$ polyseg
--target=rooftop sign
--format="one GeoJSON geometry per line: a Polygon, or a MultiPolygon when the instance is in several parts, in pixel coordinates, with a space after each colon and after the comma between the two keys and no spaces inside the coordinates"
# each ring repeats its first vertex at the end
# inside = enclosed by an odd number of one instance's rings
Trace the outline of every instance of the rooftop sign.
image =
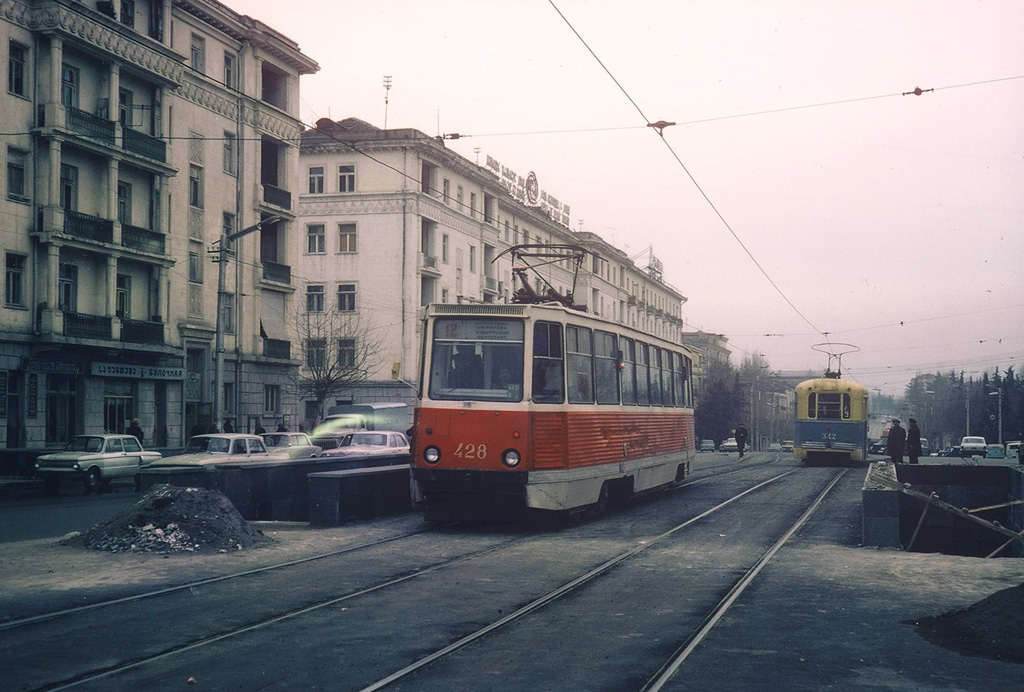
{"type": "Polygon", "coordinates": [[[497,175],[512,197],[527,206],[537,208],[549,218],[562,225],[568,227],[570,223],[570,207],[540,188],[535,173],[531,171],[525,178],[490,156],[487,156],[486,167],[497,175]]]}

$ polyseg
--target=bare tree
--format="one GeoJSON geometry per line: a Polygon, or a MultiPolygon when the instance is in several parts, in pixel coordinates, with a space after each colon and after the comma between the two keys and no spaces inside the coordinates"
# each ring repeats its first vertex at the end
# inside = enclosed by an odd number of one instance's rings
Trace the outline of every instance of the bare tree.
{"type": "Polygon", "coordinates": [[[365,313],[341,310],[329,305],[306,303],[306,310],[294,315],[296,331],[299,335],[303,362],[296,372],[296,389],[300,400],[316,402],[316,415],[319,420],[324,414],[324,402],[346,390],[365,383],[384,357],[385,332],[374,325],[365,313]]]}

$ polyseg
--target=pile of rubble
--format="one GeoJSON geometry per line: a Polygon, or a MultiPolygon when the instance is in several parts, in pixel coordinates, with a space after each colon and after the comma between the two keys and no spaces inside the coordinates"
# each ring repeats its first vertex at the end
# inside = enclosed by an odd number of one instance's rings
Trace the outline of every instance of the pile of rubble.
{"type": "Polygon", "coordinates": [[[65,543],[82,545],[91,549],[115,552],[168,552],[233,551],[270,544],[273,540],[247,524],[237,510],[223,494],[214,490],[158,485],[153,487],[135,503],[113,518],[96,525],[85,533],[65,539],[65,543]]]}
{"type": "Polygon", "coordinates": [[[918,623],[918,630],[925,638],[955,651],[1009,662],[1024,663],[1024,583],[995,593],[963,610],[954,611],[936,617],[923,619],[918,623]]]}

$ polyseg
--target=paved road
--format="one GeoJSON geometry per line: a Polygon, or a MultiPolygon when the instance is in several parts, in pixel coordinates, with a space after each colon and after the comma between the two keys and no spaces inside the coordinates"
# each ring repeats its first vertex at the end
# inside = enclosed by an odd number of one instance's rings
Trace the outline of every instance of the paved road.
{"type": "Polygon", "coordinates": [[[13,498],[0,503],[0,543],[47,538],[57,538],[73,531],[85,531],[95,524],[116,515],[140,496],[128,485],[124,487],[117,486],[114,493],[97,495],[65,495],[49,498],[13,498]]]}

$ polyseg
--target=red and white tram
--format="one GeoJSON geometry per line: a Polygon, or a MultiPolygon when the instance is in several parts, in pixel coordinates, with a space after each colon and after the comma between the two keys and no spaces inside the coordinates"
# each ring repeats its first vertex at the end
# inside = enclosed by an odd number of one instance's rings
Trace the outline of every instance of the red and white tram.
{"type": "Polygon", "coordinates": [[[695,450],[690,357],[684,347],[595,316],[555,304],[464,305],[434,304],[427,309],[418,402],[415,415],[414,476],[425,502],[425,519],[440,520],[514,515],[528,508],[563,511],[602,504],[684,479],[695,450]]]}

